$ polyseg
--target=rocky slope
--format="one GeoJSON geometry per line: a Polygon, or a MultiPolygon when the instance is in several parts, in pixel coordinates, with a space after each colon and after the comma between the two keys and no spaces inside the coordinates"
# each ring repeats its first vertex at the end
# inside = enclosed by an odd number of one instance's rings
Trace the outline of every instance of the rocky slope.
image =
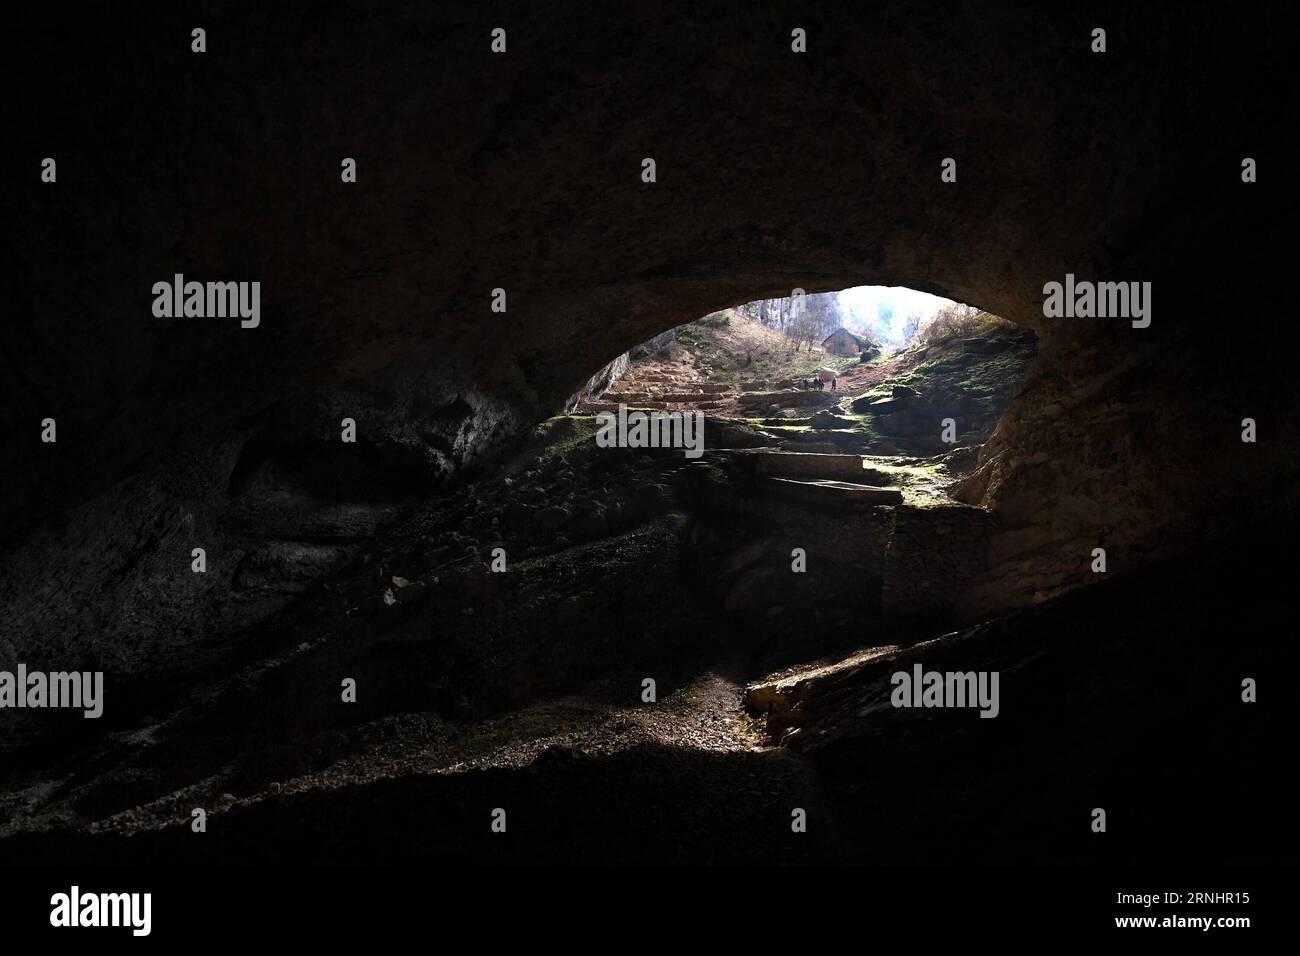
{"type": "MultiPolygon", "coordinates": [[[[1281,571],[1262,579],[1248,560],[1261,543],[1254,533],[1236,536],[1224,551],[1119,578],[986,624],[901,647],[887,644],[758,677],[752,664],[698,669],[691,678],[664,681],[657,703],[644,703],[636,680],[589,684],[573,694],[490,717],[446,718],[432,711],[377,712],[343,722],[301,700],[243,741],[254,687],[205,690],[174,715],[103,744],[95,758],[4,796],[7,836],[0,840],[0,859],[17,860],[39,852],[90,864],[150,862],[189,866],[230,862],[409,863],[435,857],[445,863],[844,863],[888,867],[1019,863],[1121,867],[1279,864],[1294,844],[1281,804],[1287,791],[1277,751],[1281,702],[1264,689],[1256,705],[1240,700],[1242,678],[1278,672],[1290,658],[1271,625],[1280,613],[1281,571]],[[890,673],[916,665],[943,670],[997,669],[1001,675],[998,718],[984,721],[976,711],[893,708],[890,673]],[[488,807],[508,807],[511,839],[494,839],[487,827],[488,807]],[[188,812],[197,805],[210,809],[208,833],[191,833],[188,812]],[[1096,806],[1108,811],[1109,833],[1096,835],[1089,826],[1096,806]],[[792,808],[808,814],[808,834],[790,832],[792,808]],[[1254,586],[1267,598],[1245,607],[1235,596],[1254,586]],[[298,722],[293,735],[284,734],[286,716],[298,722]]],[[[281,663],[301,687],[305,650],[281,663]]]]}

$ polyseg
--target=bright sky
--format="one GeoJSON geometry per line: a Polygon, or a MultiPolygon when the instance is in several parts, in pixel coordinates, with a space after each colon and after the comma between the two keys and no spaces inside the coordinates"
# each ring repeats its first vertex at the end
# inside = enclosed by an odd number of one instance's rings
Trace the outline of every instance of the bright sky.
{"type": "Polygon", "coordinates": [[[931,317],[941,306],[948,304],[949,300],[926,293],[902,287],[862,286],[839,291],[838,303],[845,325],[856,330],[869,332],[887,345],[901,344],[903,327],[910,312],[918,311],[923,319],[931,317]]]}

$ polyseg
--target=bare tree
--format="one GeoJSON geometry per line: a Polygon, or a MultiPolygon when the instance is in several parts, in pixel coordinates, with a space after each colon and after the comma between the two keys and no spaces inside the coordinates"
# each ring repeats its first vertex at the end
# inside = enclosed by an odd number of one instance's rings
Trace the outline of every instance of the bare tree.
{"type": "Polygon", "coordinates": [[[933,316],[924,324],[918,335],[918,340],[927,343],[962,335],[972,335],[988,325],[1005,321],[975,307],[960,303],[951,302],[939,308],[933,316]]]}
{"type": "Polygon", "coordinates": [[[902,333],[903,345],[911,344],[919,332],[922,321],[922,315],[918,310],[914,309],[909,312],[904,324],[902,333]]]}

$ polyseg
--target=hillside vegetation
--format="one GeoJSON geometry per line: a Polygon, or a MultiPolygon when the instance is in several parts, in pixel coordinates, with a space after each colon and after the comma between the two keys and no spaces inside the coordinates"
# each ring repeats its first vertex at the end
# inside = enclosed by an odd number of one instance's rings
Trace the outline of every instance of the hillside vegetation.
{"type": "Polygon", "coordinates": [[[677,329],[677,341],[694,355],[696,368],[706,381],[730,384],[749,380],[778,381],[809,378],[818,368],[846,369],[859,364],[859,359],[828,355],[816,344],[809,350],[798,348],[792,339],[773,328],[733,310],[724,310],[677,329]]]}

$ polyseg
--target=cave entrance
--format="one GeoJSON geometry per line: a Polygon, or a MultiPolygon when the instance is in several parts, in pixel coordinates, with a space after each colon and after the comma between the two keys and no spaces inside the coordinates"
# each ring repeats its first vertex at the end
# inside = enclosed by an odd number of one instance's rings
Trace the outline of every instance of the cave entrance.
{"type": "MultiPolygon", "coordinates": [[[[970,502],[966,489],[978,484],[980,449],[1021,387],[1038,348],[1034,333],[972,306],[905,288],[857,287],[837,292],[758,300],[715,312],[664,332],[615,358],[571,399],[561,432],[566,466],[554,466],[559,474],[581,474],[599,493],[574,497],[573,509],[596,509],[593,526],[622,530],[662,515],[682,515],[688,532],[683,547],[661,563],[689,566],[687,578],[710,591],[722,616],[718,629],[750,648],[761,646],[783,654],[818,654],[863,640],[863,627],[923,629],[960,617],[960,597],[984,569],[993,515],[970,502]],[[704,431],[703,454],[669,441],[680,416],[695,416],[704,431]]],[[[586,526],[575,517],[571,525],[586,537],[586,526]]]]}
{"type": "Polygon", "coordinates": [[[759,431],[769,443],[808,453],[930,457],[983,444],[1020,387],[1037,348],[1034,333],[977,308],[905,287],[861,287],[813,295],[796,289],[789,297],[759,300],[724,309],[666,331],[615,358],[570,399],[566,410],[580,415],[635,410],[673,414],[701,413],[712,419],[759,431]]]}

